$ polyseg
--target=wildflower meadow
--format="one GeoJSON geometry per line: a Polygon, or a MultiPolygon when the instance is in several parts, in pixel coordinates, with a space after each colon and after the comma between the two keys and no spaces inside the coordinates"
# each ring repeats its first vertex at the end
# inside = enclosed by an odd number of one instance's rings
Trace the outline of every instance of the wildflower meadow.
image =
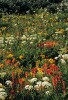
{"type": "MultiPolygon", "coordinates": [[[[45,7],[47,8],[32,9],[33,13],[30,13],[28,10],[25,14],[19,13],[15,13],[1,12],[0,15],[0,100],[68,100],[68,14],[66,10],[64,11],[59,8],[56,9],[60,9],[55,12],[49,12],[49,8],[45,7]]],[[[31,0],[27,0],[29,1],[31,0]]]]}

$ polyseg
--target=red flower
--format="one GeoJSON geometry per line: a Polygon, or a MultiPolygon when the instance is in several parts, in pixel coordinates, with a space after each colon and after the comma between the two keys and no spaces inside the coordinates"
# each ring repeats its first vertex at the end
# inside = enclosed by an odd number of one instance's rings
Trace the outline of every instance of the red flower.
{"type": "Polygon", "coordinates": [[[56,75],[56,76],[52,78],[52,83],[54,87],[55,89],[56,87],[61,80],[60,76],[56,75]]]}
{"type": "Polygon", "coordinates": [[[45,46],[45,42],[43,42],[36,45],[39,47],[44,47],[45,46]]]}
{"type": "Polygon", "coordinates": [[[54,64],[50,64],[50,70],[51,70],[53,74],[58,73],[56,72],[60,69],[54,64]]]}
{"type": "Polygon", "coordinates": [[[33,68],[32,71],[32,73],[37,73],[37,68],[33,68]]]}
{"type": "Polygon", "coordinates": [[[48,75],[52,75],[53,74],[51,70],[49,69],[47,69],[46,72],[48,75]]]}

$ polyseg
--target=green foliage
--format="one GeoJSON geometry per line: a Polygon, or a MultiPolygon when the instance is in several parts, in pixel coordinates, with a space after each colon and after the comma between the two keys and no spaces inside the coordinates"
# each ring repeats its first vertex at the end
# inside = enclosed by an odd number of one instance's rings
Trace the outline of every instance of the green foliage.
{"type": "MultiPolygon", "coordinates": [[[[47,0],[49,1],[45,0],[41,1],[43,0],[5,0],[7,1],[3,0],[0,0],[0,7],[1,11],[5,12],[16,13],[26,13],[26,11],[29,11],[30,13],[34,13],[35,10],[41,8],[41,7],[44,8],[48,6],[50,6],[51,3],[58,3],[62,1],[63,0],[47,0]]],[[[51,6],[52,9],[56,7],[53,7],[51,6]]]]}

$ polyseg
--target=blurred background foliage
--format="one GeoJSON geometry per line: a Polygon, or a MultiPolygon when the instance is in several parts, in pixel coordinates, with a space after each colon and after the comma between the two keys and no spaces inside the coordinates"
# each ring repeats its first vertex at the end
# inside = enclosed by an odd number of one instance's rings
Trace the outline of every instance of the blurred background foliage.
{"type": "Polygon", "coordinates": [[[63,12],[68,11],[68,5],[67,0],[42,0],[44,1],[40,0],[0,0],[0,12],[16,13],[32,13],[32,14],[36,12],[38,12],[36,11],[40,8],[44,8],[42,9],[46,8],[48,8],[46,9],[50,12],[54,12],[53,13],[57,12],[57,9],[58,11],[60,7],[60,10],[65,11],[63,12]]]}

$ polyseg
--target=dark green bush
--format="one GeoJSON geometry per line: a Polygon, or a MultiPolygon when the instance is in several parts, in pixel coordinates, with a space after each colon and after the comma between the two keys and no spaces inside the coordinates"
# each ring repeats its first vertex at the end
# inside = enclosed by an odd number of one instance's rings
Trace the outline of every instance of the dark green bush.
{"type": "Polygon", "coordinates": [[[49,12],[56,13],[57,11],[57,5],[55,4],[51,4],[51,5],[47,7],[49,12]]]}
{"type": "Polygon", "coordinates": [[[62,1],[63,0],[42,0],[44,1],[40,0],[0,0],[0,10],[5,11],[3,12],[17,13],[26,13],[26,11],[32,12],[37,8],[42,8],[40,7],[44,8],[48,6],[49,5],[51,4],[49,3],[58,3],[62,1]]]}
{"type": "Polygon", "coordinates": [[[63,0],[49,0],[49,2],[54,3],[59,3],[63,0]]]}

